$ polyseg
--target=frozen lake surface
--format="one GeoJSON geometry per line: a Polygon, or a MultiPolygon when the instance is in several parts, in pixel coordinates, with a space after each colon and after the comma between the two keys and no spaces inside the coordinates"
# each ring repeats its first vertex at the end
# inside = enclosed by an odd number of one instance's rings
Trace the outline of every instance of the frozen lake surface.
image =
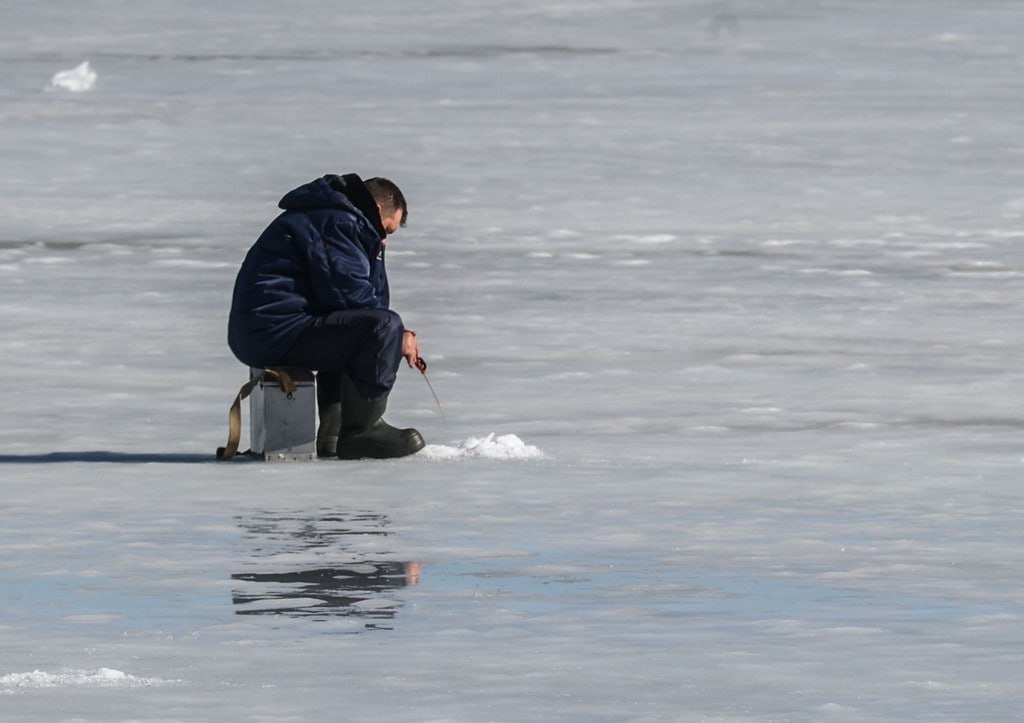
{"type": "Polygon", "coordinates": [[[1023,7],[1011,2],[836,0],[816,2],[401,2],[344,11],[327,3],[86,1],[27,4],[5,10],[0,33],[0,209],[0,298],[6,383],[0,435],[0,718],[7,720],[1015,720],[1024,712],[1024,584],[1021,303],[1024,176],[1020,139],[1023,7]],[[329,171],[392,176],[410,197],[410,223],[388,245],[395,308],[419,334],[446,422],[417,372],[401,371],[388,420],[419,428],[432,446],[416,457],[388,462],[277,464],[211,461],[226,435],[227,409],[246,375],[224,343],[230,289],[238,263],[287,190],[329,171]],[[77,91],[51,81],[87,61],[96,78],[77,91]]]}

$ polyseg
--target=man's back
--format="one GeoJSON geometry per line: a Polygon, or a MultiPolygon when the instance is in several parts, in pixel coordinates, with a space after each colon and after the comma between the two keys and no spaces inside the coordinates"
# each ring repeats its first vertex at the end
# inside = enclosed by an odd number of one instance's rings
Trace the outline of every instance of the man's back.
{"type": "Polygon", "coordinates": [[[270,224],[249,251],[236,278],[229,321],[228,344],[240,361],[253,366],[274,365],[291,347],[303,331],[315,322],[316,317],[336,311],[389,308],[389,295],[380,225],[375,205],[356,176],[324,176],[287,193],[279,204],[285,211],[270,224]]]}

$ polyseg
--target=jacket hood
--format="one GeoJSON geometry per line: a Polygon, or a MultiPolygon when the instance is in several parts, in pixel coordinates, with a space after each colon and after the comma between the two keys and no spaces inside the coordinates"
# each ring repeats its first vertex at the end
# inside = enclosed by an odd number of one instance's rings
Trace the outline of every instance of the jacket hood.
{"type": "Polygon", "coordinates": [[[386,237],[376,202],[356,173],[341,175],[329,174],[298,187],[287,193],[278,204],[281,209],[288,211],[302,211],[320,209],[338,209],[357,213],[366,219],[382,239],[386,237]]]}

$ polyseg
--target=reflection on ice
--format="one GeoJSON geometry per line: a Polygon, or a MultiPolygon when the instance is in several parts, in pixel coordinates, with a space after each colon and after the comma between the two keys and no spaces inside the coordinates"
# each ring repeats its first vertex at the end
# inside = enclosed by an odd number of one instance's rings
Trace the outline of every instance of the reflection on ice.
{"type": "Polygon", "coordinates": [[[419,582],[420,565],[415,562],[373,562],[354,566],[275,573],[241,573],[232,575],[232,579],[255,584],[233,592],[233,601],[238,615],[268,614],[315,617],[339,615],[353,615],[377,619],[394,617],[401,604],[386,597],[388,592],[419,582]]]}
{"type": "MultiPolygon", "coordinates": [[[[344,513],[322,512],[318,515],[261,513],[251,518],[237,518],[251,547],[252,560],[247,564],[258,570],[233,573],[230,578],[237,583],[232,592],[237,615],[279,615],[317,619],[351,616],[376,620],[393,619],[403,603],[391,596],[394,591],[419,582],[420,566],[419,562],[391,560],[385,546],[375,545],[369,551],[361,544],[367,539],[387,537],[388,517],[372,513],[344,513]]],[[[367,622],[367,628],[378,626],[367,622]]]]}

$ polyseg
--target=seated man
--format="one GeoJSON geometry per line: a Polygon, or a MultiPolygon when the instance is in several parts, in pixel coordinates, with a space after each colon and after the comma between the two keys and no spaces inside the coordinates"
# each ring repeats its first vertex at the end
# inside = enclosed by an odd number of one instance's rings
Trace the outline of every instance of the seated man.
{"type": "Polygon", "coordinates": [[[399,315],[389,309],[389,289],[384,260],[386,238],[406,223],[407,205],[398,186],[384,178],[362,180],[355,174],[325,176],[288,192],[278,205],[285,210],[269,225],[249,251],[236,278],[228,327],[228,345],[239,360],[252,367],[294,366],[317,370],[317,392],[320,423],[317,433],[317,456],[348,459],[399,457],[416,453],[425,443],[415,429],[396,429],[381,419],[402,358],[412,366],[421,354],[415,333],[405,329],[399,315]]]}

